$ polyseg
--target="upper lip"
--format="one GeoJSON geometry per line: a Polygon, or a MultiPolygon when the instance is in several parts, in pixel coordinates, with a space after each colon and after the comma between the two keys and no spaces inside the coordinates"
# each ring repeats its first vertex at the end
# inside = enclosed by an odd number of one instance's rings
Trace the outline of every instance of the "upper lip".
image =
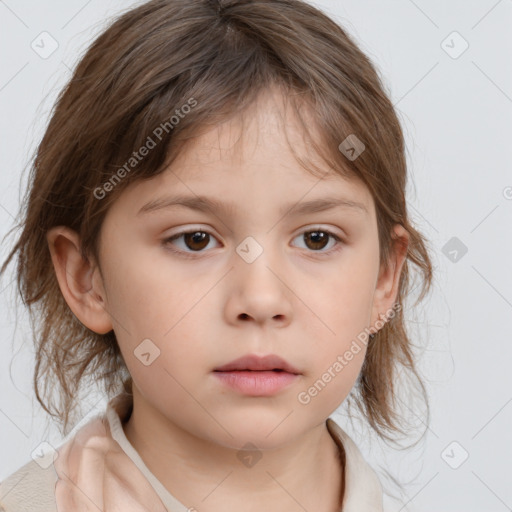
{"type": "Polygon", "coordinates": [[[223,372],[239,370],[265,371],[277,369],[285,371],[294,374],[300,374],[301,372],[285,360],[274,354],[264,356],[260,356],[253,354],[248,354],[232,361],[222,366],[215,368],[214,371],[223,371],[223,372]]]}

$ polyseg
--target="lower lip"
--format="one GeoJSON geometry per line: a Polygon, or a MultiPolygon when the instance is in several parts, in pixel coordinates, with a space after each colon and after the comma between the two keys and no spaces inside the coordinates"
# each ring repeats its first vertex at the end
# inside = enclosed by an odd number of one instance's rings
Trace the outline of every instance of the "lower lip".
{"type": "Polygon", "coordinates": [[[297,379],[299,375],[286,372],[266,371],[233,371],[223,372],[215,371],[214,374],[228,386],[244,394],[252,396],[269,396],[273,395],[287,387],[297,379]]]}

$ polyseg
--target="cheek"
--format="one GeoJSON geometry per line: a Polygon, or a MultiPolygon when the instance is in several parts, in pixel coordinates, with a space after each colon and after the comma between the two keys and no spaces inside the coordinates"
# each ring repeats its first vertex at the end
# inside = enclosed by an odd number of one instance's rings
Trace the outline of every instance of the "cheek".
{"type": "Polygon", "coordinates": [[[348,318],[346,323],[339,323],[336,335],[324,336],[322,342],[311,354],[309,373],[305,376],[303,385],[300,390],[302,394],[297,396],[298,403],[307,405],[312,404],[318,415],[332,412],[339,407],[349,394],[359,375],[365,358],[367,346],[367,338],[362,338],[359,324],[355,323],[353,318],[348,318]]]}
{"type": "Polygon", "coordinates": [[[119,331],[130,336],[134,341],[149,338],[162,339],[187,311],[188,298],[193,295],[190,285],[185,282],[184,277],[165,257],[163,250],[137,250],[137,245],[133,244],[131,248],[127,244],[116,247],[116,254],[110,256],[108,268],[108,308],[119,331]]]}
{"type": "Polygon", "coordinates": [[[309,289],[302,292],[307,299],[311,320],[305,324],[309,330],[309,335],[321,346],[330,349],[322,350],[324,354],[343,349],[369,325],[373,305],[374,279],[375,272],[372,266],[361,260],[357,264],[349,265],[341,265],[330,274],[332,278],[324,279],[322,286],[309,286],[309,289]]]}
{"type": "Polygon", "coordinates": [[[303,388],[308,399],[323,411],[336,409],[348,395],[356,381],[364,361],[367,345],[367,330],[371,317],[376,262],[370,258],[366,260],[362,258],[356,259],[354,254],[354,259],[344,259],[344,265],[331,273],[333,277],[323,286],[312,287],[307,293],[310,319],[304,324],[306,336],[312,346],[310,371],[303,388]]]}
{"type": "MultiPolygon", "coordinates": [[[[197,322],[188,321],[184,319],[166,335],[144,335],[144,340],[140,342],[141,335],[135,340],[121,335],[120,344],[122,353],[128,369],[137,387],[146,397],[150,397],[157,402],[166,403],[176,408],[190,408],[190,394],[186,391],[197,388],[209,369],[209,362],[205,360],[204,351],[201,346],[202,334],[197,328],[197,322]]],[[[151,332],[155,330],[151,327],[144,332],[151,332]]]]}

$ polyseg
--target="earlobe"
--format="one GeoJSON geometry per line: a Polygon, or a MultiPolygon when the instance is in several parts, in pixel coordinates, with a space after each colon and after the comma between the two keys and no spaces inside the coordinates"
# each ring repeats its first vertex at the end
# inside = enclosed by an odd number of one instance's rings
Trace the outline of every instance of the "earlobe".
{"type": "Polygon", "coordinates": [[[393,240],[394,241],[387,267],[383,265],[381,267],[375,291],[372,311],[371,326],[374,326],[378,320],[385,322],[387,317],[393,309],[398,295],[399,284],[403,266],[407,256],[409,240],[409,234],[402,225],[397,224],[394,228],[393,240]]]}
{"type": "Polygon", "coordinates": [[[83,259],[80,252],[80,239],[76,232],[65,226],[58,226],[49,230],[46,235],[52,261],[61,291],[70,309],[82,324],[98,334],[105,334],[113,329],[110,315],[107,310],[101,278],[94,279],[94,274],[99,271],[97,267],[92,267],[89,261],[83,259]]]}

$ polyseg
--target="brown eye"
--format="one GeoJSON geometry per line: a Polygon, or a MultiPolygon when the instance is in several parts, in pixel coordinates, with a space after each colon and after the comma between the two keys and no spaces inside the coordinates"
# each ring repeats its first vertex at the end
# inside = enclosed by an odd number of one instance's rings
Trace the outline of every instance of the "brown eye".
{"type": "Polygon", "coordinates": [[[184,241],[186,246],[192,250],[201,250],[205,248],[208,244],[210,235],[208,233],[197,231],[196,232],[184,234],[184,241]]]}
{"type": "Polygon", "coordinates": [[[328,230],[320,229],[316,229],[302,232],[297,238],[304,242],[306,249],[323,254],[327,254],[338,249],[340,247],[332,249],[336,245],[341,245],[340,242],[342,242],[341,238],[328,230]],[[335,241],[328,250],[323,250],[328,246],[331,239],[335,241]]]}
{"type": "Polygon", "coordinates": [[[319,250],[324,249],[329,241],[330,236],[326,232],[322,231],[312,231],[304,233],[304,239],[309,248],[313,250],[319,250]]]}
{"type": "Polygon", "coordinates": [[[170,244],[172,242],[179,239],[183,239],[183,244],[172,244],[175,245],[181,245],[180,249],[184,252],[200,252],[207,247],[211,240],[211,235],[207,232],[199,230],[194,231],[178,233],[169,238],[163,240],[164,245],[170,244]]]}
{"type": "MultiPolygon", "coordinates": [[[[179,253],[186,257],[196,253],[207,252],[206,249],[211,241],[216,239],[208,232],[201,230],[195,230],[178,233],[162,241],[164,246],[169,246],[168,248],[174,252],[179,253]],[[177,249],[173,248],[178,245],[177,249]]],[[[340,237],[328,230],[322,229],[313,229],[302,233],[296,237],[301,240],[309,251],[319,253],[319,255],[327,255],[341,249],[342,241],[340,237]],[[333,244],[325,251],[332,239],[333,244]]]]}

